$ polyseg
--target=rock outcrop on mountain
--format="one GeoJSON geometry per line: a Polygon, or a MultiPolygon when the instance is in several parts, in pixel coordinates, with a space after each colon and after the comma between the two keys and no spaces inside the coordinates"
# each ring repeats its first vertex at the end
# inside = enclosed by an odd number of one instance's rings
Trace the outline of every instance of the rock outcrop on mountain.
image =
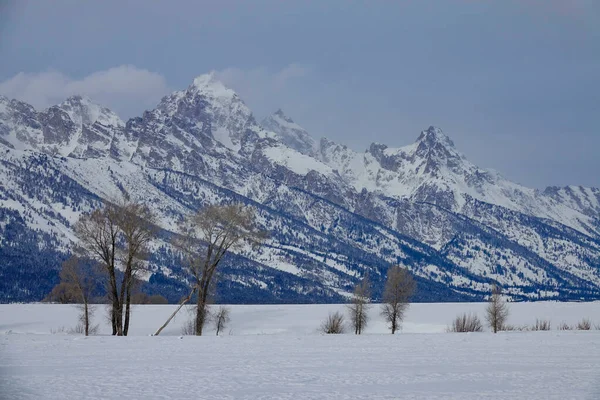
{"type": "Polygon", "coordinates": [[[155,242],[146,277],[146,290],[177,300],[182,295],[184,274],[168,239],[182,216],[208,204],[236,201],[255,208],[262,228],[272,234],[260,250],[244,249],[227,257],[218,291],[221,300],[232,302],[309,302],[342,301],[358,279],[368,273],[375,284],[374,299],[379,297],[388,266],[398,263],[410,269],[419,281],[418,301],[481,300],[497,282],[515,299],[593,299],[600,296],[600,189],[578,187],[551,188],[541,191],[524,187],[470,163],[439,128],[430,127],[419,134],[414,143],[398,149],[374,142],[363,154],[324,138],[318,141],[280,110],[259,123],[240,97],[210,74],[198,76],[188,88],[164,97],[156,108],[124,123],[114,112],[78,95],[40,112],[24,102],[0,97],[0,291],[3,301],[40,300],[57,280],[57,269],[75,241],[71,226],[82,213],[124,196],[147,203],[159,217],[162,232],[155,242]]]}

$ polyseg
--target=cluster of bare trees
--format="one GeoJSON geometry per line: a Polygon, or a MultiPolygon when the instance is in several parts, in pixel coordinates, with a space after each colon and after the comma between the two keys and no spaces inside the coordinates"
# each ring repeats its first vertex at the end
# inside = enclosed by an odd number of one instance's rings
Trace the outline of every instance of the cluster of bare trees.
{"type": "MultiPolygon", "coordinates": [[[[387,276],[382,298],[381,310],[381,314],[389,325],[390,333],[394,334],[398,331],[404,318],[407,309],[409,305],[409,301],[415,289],[415,282],[408,270],[397,265],[393,265],[388,269],[387,276]]],[[[369,321],[369,317],[368,312],[371,307],[370,301],[371,295],[371,283],[367,274],[355,287],[351,300],[351,303],[347,306],[349,313],[350,324],[355,334],[359,335],[363,333],[369,321]]],[[[330,314],[320,327],[321,332],[327,334],[337,334],[344,333],[345,329],[345,320],[343,314],[336,312],[330,314]]]]}
{"type": "MultiPolygon", "coordinates": [[[[101,279],[104,283],[110,307],[110,317],[113,335],[124,336],[128,334],[131,317],[131,303],[163,303],[167,301],[160,296],[134,295],[134,289],[140,273],[146,269],[150,245],[158,231],[155,216],[148,207],[142,204],[127,201],[120,204],[109,204],[81,217],[73,228],[78,241],[73,256],[64,263],[60,275],[61,280],[49,296],[50,299],[66,303],[76,302],[82,305],[82,322],[86,336],[90,330],[90,318],[93,310],[90,306],[91,297],[101,279]]],[[[208,307],[217,277],[217,270],[227,252],[243,244],[258,245],[266,236],[254,226],[254,215],[251,209],[238,204],[230,205],[214,205],[206,207],[184,219],[180,226],[180,233],[172,243],[180,253],[187,269],[190,292],[168,320],[154,335],[159,334],[183,306],[196,296],[194,323],[194,335],[201,335],[208,316],[208,307]]],[[[221,307],[212,315],[217,333],[222,332],[230,319],[229,308],[221,307]]]]}

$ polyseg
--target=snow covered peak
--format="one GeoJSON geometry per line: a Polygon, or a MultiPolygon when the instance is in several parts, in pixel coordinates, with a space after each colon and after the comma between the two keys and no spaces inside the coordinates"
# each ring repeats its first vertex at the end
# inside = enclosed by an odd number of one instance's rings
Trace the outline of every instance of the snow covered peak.
{"type": "Polygon", "coordinates": [[[427,130],[422,131],[420,135],[417,139],[417,143],[424,143],[429,146],[433,146],[437,144],[454,148],[454,144],[452,140],[446,135],[443,132],[440,128],[434,126],[430,126],[427,130]]]}
{"type": "Polygon", "coordinates": [[[193,136],[208,135],[226,147],[237,152],[241,149],[243,138],[252,132],[259,137],[264,133],[257,123],[251,111],[234,90],[227,87],[216,77],[215,72],[197,76],[190,86],[184,90],[171,93],[162,99],[156,110],[150,113],[156,118],[161,127],[168,124],[167,120],[174,118],[181,131],[193,132],[193,136]]]}
{"type": "Polygon", "coordinates": [[[231,89],[224,85],[216,76],[215,72],[213,71],[206,74],[203,74],[195,78],[192,84],[188,89],[188,91],[192,91],[196,90],[201,93],[211,95],[217,98],[227,98],[238,97],[234,90],[231,89]]]}
{"type": "Polygon", "coordinates": [[[294,123],[294,121],[289,117],[285,114],[281,108],[279,108],[272,116],[280,119],[289,123],[294,123]]]}
{"type": "Polygon", "coordinates": [[[68,98],[57,106],[68,114],[70,118],[77,126],[92,125],[97,122],[105,126],[123,127],[125,124],[115,113],[107,108],[97,104],[85,96],[76,95],[68,98]]]}
{"type": "Polygon", "coordinates": [[[261,124],[264,129],[274,132],[277,139],[289,147],[305,155],[311,156],[315,156],[318,154],[319,148],[318,144],[308,133],[304,128],[294,122],[290,117],[286,116],[282,110],[280,108],[270,116],[264,119],[261,124]]]}

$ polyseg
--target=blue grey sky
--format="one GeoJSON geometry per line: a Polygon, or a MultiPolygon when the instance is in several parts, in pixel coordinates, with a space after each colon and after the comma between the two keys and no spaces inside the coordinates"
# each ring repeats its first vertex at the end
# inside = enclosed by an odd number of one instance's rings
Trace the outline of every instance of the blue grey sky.
{"type": "Polygon", "coordinates": [[[213,70],[246,101],[259,119],[280,107],[315,137],[325,136],[362,151],[374,140],[395,147],[413,143],[421,130],[433,124],[442,128],[470,160],[484,168],[493,168],[514,181],[534,187],[574,184],[600,187],[600,0],[545,0],[281,1],[102,1],[58,0],[54,1],[0,0],[0,93],[45,107],[77,92],[116,110],[124,119],[154,107],[164,94],[188,86],[195,76],[213,70]]]}

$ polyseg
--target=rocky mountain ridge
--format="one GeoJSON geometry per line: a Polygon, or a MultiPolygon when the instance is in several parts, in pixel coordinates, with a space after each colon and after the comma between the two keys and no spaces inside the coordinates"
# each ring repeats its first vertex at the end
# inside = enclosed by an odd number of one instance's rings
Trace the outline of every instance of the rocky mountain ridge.
{"type": "Polygon", "coordinates": [[[493,283],[500,283],[515,299],[596,299],[600,282],[600,190],[580,187],[554,188],[539,191],[518,185],[470,163],[439,128],[431,127],[421,132],[415,143],[398,149],[375,143],[362,154],[326,139],[317,140],[280,110],[259,124],[242,99],[210,74],[198,76],[188,88],[164,97],[156,108],[124,123],[111,111],[77,95],[40,113],[25,103],[0,97],[0,213],[4,221],[0,226],[3,249],[0,259],[9,260],[0,274],[14,284],[3,289],[4,300],[37,299],[19,273],[25,266],[13,255],[26,250],[17,238],[34,239],[56,250],[44,271],[49,286],[56,280],[56,270],[74,240],[70,227],[81,213],[125,195],[148,203],[160,217],[164,236],[157,240],[146,278],[151,289],[175,298],[181,288],[181,272],[167,238],[183,215],[211,202],[241,201],[256,208],[263,228],[273,233],[266,246],[258,252],[246,250],[229,257],[220,287],[221,298],[231,301],[339,301],[367,271],[376,283],[375,298],[379,294],[386,269],[392,263],[402,263],[419,278],[419,300],[474,300],[484,297],[493,283]]]}

